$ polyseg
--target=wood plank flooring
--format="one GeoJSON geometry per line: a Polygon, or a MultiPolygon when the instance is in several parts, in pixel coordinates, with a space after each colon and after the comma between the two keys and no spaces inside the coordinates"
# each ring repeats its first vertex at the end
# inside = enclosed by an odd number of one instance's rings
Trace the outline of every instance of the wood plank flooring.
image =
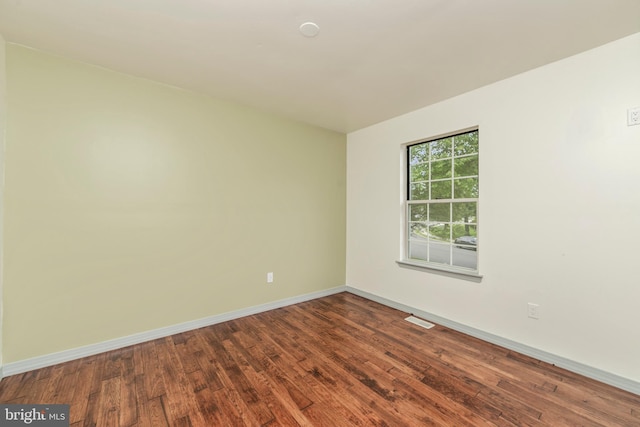
{"type": "Polygon", "coordinates": [[[391,426],[640,426],[640,397],[440,326],[428,330],[402,320],[408,315],[346,292],[288,307],[5,378],[0,384],[0,403],[69,403],[71,426],[391,426]]]}

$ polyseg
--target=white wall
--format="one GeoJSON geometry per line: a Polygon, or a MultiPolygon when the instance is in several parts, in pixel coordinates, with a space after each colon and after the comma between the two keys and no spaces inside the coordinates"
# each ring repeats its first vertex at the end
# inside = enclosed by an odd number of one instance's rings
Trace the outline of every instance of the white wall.
{"type": "Polygon", "coordinates": [[[640,106],[640,33],[428,107],[352,133],[348,135],[347,244],[347,285],[489,333],[635,381],[640,381],[640,279],[637,272],[640,261],[640,126],[626,126],[627,108],[640,106]],[[479,268],[484,277],[481,283],[399,267],[395,262],[401,254],[402,177],[401,144],[477,125],[480,130],[480,189],[479,268]],[[527,319],[527,302],[540,304],[540,320],[527,319]]]}

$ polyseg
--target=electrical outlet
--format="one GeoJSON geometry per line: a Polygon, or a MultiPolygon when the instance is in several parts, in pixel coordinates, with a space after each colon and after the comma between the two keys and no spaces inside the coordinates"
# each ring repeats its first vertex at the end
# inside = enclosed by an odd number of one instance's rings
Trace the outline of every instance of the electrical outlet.
{"type": "Polygon", "coordinates": [[[267,275],[267,283],[273,283],[274,277],[273,272],[268,272],[267,275]]]}
{"type": "Polygon", "coordinates": [[[539,305],[534,303],[528,303],[528,317],[534,319],[539,319],[539,305]]]}
{"type": "Polygon", "coordinates": [[[640,125],[640,107],[635,107],[637,108],[628,109],[628,126],[639,125],[640,125]]]}

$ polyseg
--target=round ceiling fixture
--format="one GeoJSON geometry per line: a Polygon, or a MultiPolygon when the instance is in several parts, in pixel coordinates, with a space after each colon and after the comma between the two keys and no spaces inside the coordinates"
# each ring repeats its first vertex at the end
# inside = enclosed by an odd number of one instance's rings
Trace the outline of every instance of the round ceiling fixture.
{"type": "Polygon", "coordinates": [[[316,23],[312,22],[306,22],[302,24],[301,24],[299,28],[299,31],[306,37],[310,37],[308,38],[315,37],[319,32],[319,27],[316,23]]]}

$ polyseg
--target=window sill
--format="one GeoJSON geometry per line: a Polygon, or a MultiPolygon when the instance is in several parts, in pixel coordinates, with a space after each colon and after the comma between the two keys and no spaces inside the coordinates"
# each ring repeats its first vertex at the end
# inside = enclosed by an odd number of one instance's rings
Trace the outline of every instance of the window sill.
{"type": "Polygon", "coordinates": [[[418,261],[408,260],[399,260],[395,262],[401,267],[444,274],[453,277],[459,277],[475,281],[480,282],[483,276],[476,271],[460,269],[453,267],[440,266],[432,264],[422,263],[418,261]]]}

